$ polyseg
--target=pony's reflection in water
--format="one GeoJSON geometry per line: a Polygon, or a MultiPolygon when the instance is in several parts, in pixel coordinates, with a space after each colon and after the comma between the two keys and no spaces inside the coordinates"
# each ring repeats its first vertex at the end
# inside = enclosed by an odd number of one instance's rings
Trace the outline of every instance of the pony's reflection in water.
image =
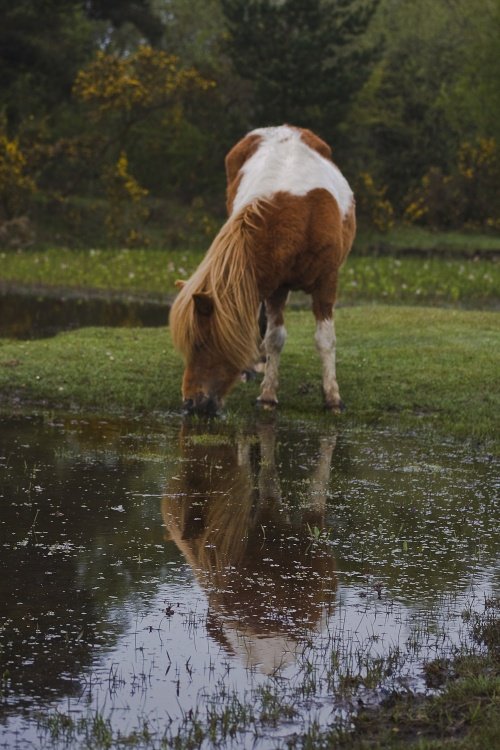
{"type": "Polygon", "coordinates": [[[276,465],[275,434],[273,426],[266,425],[258,429],[257,434],[237,441],[204,444],[202,436],[184,427],[181,434],[182,462],[178,474],[171,479],[162,503],[163,519],[170,537],[182,552],[209,598],[208,630],[228,651],[242,656],[248,668],[256,666],[268,673],[293,661],[299,635],[311,630],[319,631],[335,600],[336,580],[334,559],[328,545],[321,540],[331,459],[335,443],[333,437],[321,439],[317,456],[307,484],[301,482],[293,503],[294,513],[282,500],[279,472],[276,465]]]}

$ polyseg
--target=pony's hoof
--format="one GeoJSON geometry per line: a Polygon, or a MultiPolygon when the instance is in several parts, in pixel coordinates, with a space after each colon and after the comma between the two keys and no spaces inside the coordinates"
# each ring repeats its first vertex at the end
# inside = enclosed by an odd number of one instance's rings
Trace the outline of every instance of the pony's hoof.
{"type": "Polygon", "coordinates": [[[264,410],[274,410],[278,405],[278,401],[275,399],[267,399],[257,398],[256,402],[258,406],[262,408],[264,410]]]}
{"type": "Polygon", "coordinates": [[[333,414],[340,414],[346,410],[346,406],[341,400],[337,403],[330,404],[326,403],[325,405],[325,409],[333,414]]]}

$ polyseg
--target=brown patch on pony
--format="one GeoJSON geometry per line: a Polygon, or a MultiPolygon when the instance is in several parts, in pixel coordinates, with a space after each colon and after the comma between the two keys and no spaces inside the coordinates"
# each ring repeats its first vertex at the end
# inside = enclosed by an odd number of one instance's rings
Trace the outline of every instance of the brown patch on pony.
{"type": "Polygon", "coordinates": [[[343,220],[342,227],[342,243],[343,251],[340,257],[340,263],[343,264],[349,253],[353,243],[356,232],[356,224],[355,203],[353,198],[353,204],[350,210],[343,220]]]}
{"type": "Polygon", "coordinates": [[[332,155],[332,151],[329,145],[326,143],[309,129],[299,128],[293,128],[300,132],[302,141],[310,148],[314,150],[326,159],[331,161],[332,155]]]}
{"type": "Polygon", "coordinates": [[[252,255],[248,253],[248,248],[253,246],[252,236],[260,222],[261,211],[254,205],[245,208],[235,217],[228,220],[216,237],[200,265],[191,278],[185,282],[172,306],[170,313],[170,326],[173,343],[188,363],[196,346],[203,344],[221,359],[240,372],[257,357],[257,344],[259,336],[257,318],[259,298],[252,255]],[[210,315],[210,327],[203,319],[210,315]]]}
{"type": "Polygon", "coordinates": [[[262,139],[261,135],[253,134],[249,134],[235,145],[227,155],[225,159],[225,164],[227,184],[226,199],[226,204],[228,216],[232,213],[233,204],[235,199],[242,176],[240,171],[244,164],[257,150],[262,139]]]}
{"type": "Polygon", "coordinates": [[[344,220],[337,203],[327,190],[321,188],[310,191],[306,196],[296,196],[283,192],[274,194],[272,201],[260,201],[261,221],[256,225],[252,235],[252,252],[256,280],[261,299],[266,299],[278,289],[300,290],[320,297],[323,302],[331,305],[335,300],[338,271],[348,254],[355,234],[354,206],[344,220]]]}

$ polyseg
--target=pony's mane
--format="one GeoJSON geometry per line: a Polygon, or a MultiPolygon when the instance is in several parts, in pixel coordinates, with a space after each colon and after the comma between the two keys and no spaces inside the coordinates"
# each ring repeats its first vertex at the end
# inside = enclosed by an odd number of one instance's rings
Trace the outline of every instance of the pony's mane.
{"type": "Polygon", "coordinates": [[[196,271],[184,285],[173,304],[170,313],[170,327],[173,344],[181,353],[187,362],[196,344],[203,342],[238,370],[243,370],[257,358],[258,342],[258,324],[257,319],[259,296],[256,280],[252,247],[252,234],[262,216],[260,201],[246,207],[223,225],[196,271]],[[213,299],[213,312],[210,319],[210,334],[208,338],[200,323],[200,317],[195,310],[193,294],[206,293],[213,299]]]}

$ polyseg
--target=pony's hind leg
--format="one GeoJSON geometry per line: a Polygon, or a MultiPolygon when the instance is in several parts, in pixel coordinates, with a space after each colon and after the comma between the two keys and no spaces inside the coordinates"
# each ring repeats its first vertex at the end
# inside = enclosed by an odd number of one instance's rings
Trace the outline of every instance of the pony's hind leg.
{"type": "Polygon", "coordinates": [[[336,375],[336,337],[335,332],[333,303],[319,303],[313,297],[313,309],[316,320],[315,343],[322,362],[323,374],[322,383],[325,407],[335,413],[340,413],[344,408],[340,395],[336,375]]]}
{"type": "Polygon", "coordinates": [[[263,342],[266,360],[264,376],[261,386],[260,394],[257,400],[259,404],[267,408],[272,408],[278,404],[277,396],[280,355],[286,340],[286,330],[284,324],[283,310],[288,297],[288,290],[279,289],[266,300],[267,327],[263,342]]]}

